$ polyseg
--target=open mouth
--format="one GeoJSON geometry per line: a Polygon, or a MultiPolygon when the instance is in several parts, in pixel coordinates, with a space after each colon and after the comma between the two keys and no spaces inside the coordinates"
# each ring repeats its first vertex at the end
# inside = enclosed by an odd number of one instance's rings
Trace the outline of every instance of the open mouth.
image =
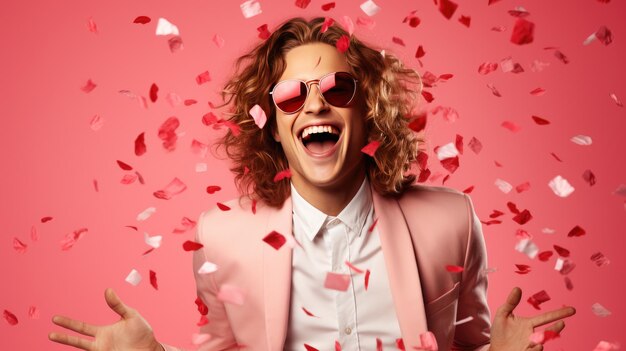
{"type": "Polygon", "coordinates": [[[340,130],[336,127],[329,125],[323,125],[321,126],[311,126],[304,129],[301,134],[300,139],[305,148],[313,154],[324,154],[330,151],[335,145],[339,139],[340,135],[340,130]]]}

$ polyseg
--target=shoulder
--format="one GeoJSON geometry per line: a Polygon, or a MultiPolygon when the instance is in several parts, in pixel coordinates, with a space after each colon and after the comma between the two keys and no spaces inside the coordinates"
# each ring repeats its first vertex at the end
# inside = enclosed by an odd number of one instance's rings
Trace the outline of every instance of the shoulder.
{"type": "Polygon", "coordinates": [[[461,215],[467,214],[468,210],[468,206],[471,206],[471,201],[468,195],[459,190],[447,187],[418,184],[413,184],[401,194],[396,197],[401,206],[411,208],[415,207],[422,208],[427,208],[435,211],[439,210],[444,211],[449,214],[451,213],[461,215]]]}

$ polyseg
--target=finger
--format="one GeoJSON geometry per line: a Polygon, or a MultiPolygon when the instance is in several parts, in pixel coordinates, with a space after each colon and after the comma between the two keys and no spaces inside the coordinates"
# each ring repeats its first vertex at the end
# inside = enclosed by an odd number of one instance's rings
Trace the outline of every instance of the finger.
{"type": "Polygon", "coordinates": [[[78,348],[85,350],[93,350],[93,343],[90,341],[74,336],[56,333],[53,332],[48,335],[49,340],[59,343],[78,348]]]}
{"type": "Polygon", "coordinates": [[[124,319],[128,318],[130,313],[129,309],[121,300],[110,287],[105,290],[105,298],[108,305],[113,310],[124,319]]]}
{"type": "Polygon", "coordinates": [[[540,315],[531,318],[531,324],[535,327],[540,326],[574,315],[576,311],[573,307],[564,307],[557,310],[550,311],[540,315]]]}
{"type": "Polygon", "coordinates": [[[52,320],[54,324],[58,325],[62,327],[66,328],[84,335],[91,336],[95,336],[97,332],[97,327],[87,323],[62,316],[54,316],[52,320]]]}
{"type": "Polygon", "coordinates": [[[514,287],[509,294],[505,303],[499,307],[498,312],[507,316],[512,313],[515,308],[520,302],[522,293],[520,287],[514,287]]]}
{"type": "Polygon", "coordinates": [[[545,330],[549,330],[554,332],[558,334],[563,330],[565,326],[565,322],[562,320],[560,320],[558,321],[545,329],[545,330]]]}

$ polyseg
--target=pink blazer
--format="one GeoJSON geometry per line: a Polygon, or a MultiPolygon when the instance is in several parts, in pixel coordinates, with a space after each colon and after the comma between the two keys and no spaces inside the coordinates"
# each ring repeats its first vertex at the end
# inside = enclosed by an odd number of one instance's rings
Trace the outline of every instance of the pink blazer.
{"type": "MultiPolygon", "coordinates": [[[[490,335],[490,315],[487,303],[486,251],[480,222],[474,211],[470,197],[462,192],[444,187],[417,185],[398,198],[381,196],[372,188],[374,209],[393,300],[406,351],[421,346],[420,334],[430,330],[435,335],[440,350],[488,350],[490,335]],[[463,267],[462,273],[452,273],[445,269],[448,264],[463,267]],[[472,316],[471,321],[454,326],[454,322],[472,316]]],[[[201,327],[201,332],[210,334],[211,338],[200,346],[198,350],[236,350],[238,345],[245,345],[245,350],[277,351],[283,349],[287,331],[291,284],[292,250],[285,245],[277,251],[261,239],[274,230],[286,236],[292,236],[292,202],[289,196],[280,209],[259,205],[256,214],[252,213],[249,202],[245,200],[228,202],[229,211],[213,209],[201,214],[195,239],[205,246],[193,254],[193,266],[198,295],[208,307],[209,323],[201,327]],[[220,286],[225,283],[234,285],[244,290],[245,300],[243,305],[224,303],[216,298],[220,286]],[[203,275],[196,273],[206,260],[218,265],[218,271],[203,275]]],[[[163,345],[166,351],[182,350],[168,345],[163,345]]]]}

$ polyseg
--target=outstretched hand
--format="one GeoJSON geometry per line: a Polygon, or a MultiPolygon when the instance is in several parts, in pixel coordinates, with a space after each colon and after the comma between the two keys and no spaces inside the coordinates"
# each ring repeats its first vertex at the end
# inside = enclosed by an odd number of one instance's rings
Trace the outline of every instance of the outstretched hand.
{"type": "Polygon", "coordinates": [[[491,330],[491,342],[490,351],[539,351],[543,350],[543,345],[531,342],[530,337],[533,333],[535,328],[554,322],[549,327],[545,328],[558,334],[564,329],[566,323],[561,319],[574,315],[576,311],[573,307],[565,307],[538,315],[531,317],[522,317],[514,315],[513,311],[520,302],[522,293],[520,288],[515,287],[509,295],[506,302],[497,309],[491,330]]]}
{"type": "Polygon", "coordinates": [[[48,337],[52,341],[85,350],[94,351],[124,350],[147,351],[161,351],[162,348],[155,338],[151,327],[148,323],[136,310],[125,305],[111,288],[105,289],[105,299],[110,308],[122,318],[114,324],[102,326],[96,326],[80,321],[61,316],[54,316],[52,320],[55,324],[78,333],[95,338],[94,340],[89,340],[85,338],[59,333],[51,332],[48,337]]]}

